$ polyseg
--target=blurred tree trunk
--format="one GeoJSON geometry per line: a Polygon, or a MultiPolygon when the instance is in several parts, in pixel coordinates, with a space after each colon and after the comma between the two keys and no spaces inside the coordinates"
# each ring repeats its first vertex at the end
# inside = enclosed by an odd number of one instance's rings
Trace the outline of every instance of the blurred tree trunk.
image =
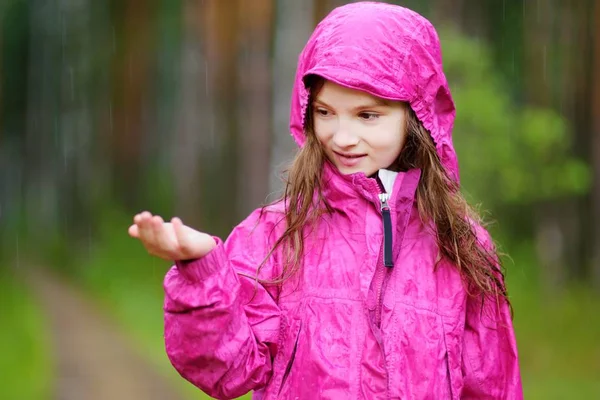
{"type": "MultiPolygon", "coordinates": [[[[560,63],[559,78],[555,85],[558,91],[557,109],[570,123],[574,154],[581,159],[591,161],[589,154],[590,144],[592,138],[590,126],[590,84],[591,62],[586,61],[586,55],[590,54],[591,49],[589,16],[591,5],[590,1],[585,0],[580,2],[561,2],[559,7],[560,23],[557,27],[558,36],[555,42],[558,49],[558,58],[560,63]]],[[[566,252],[569,267],[566,272],[569,279],[583,281],[588,277],[587,265],[590,258],[590,244],[589,239],[591,207],[588,203],[587,195],[582,198],[575,198],[569,199],[564,206],[562,214],[566,216],[565,228],[568,242],[566,252]]]]}
{"type": "Polygon", "coordinates": [[[528,83],[524,89],[527,97],[527,102],[536,106],[551,107],[554,105],[554,98],[551,93],[550,74],[549,68],[553,63],[549,56],[553,49],[553,32],[554,8],[549,2],[529,2],[525,1],[523,10],[524,14],[524,54],[525,72],[528,83]]]}
{"type": "Polygon", "coordinates": [[[357,2],[352,0],[312,0],[314,4],[314,11],[313,16],[315,24],[319,22],[328,14],[334,9],[340,6],[350,3],[357,2]]]}
{"type": "Polygon", "coordinates": [[[591,71],[593,71],[592,80],[593,87],[591,96],[592,112],[592,144],[593,186],[592,190],[593,220],[593,253],[592,276],[594,287],[600,292],[600,0],[594,2],[593,22],[591,26],[593,27],[593,61],[591,71]]]}
{"type": "MultiPolygon", "coordinates": [[[[530,69],[525,82],[537,81],[534,87],[540,87],[542,92],[534,94],[533,104],[551,108],[566,119],[572,143],[571,151],[580,159],[590,160],[589,151],[592,139],[590,121],[590,48],[591,44],[589,38],[591,1],[582,2],[540,3],[534,5],[527,3],[532,8],[528,14],[529,18],[527,25],[538,31],[539,36],[530,43],[525,53],[526,57],[531,57],[527,64],[538,63],[538,70],[530,69]]],[[[543,247],[547,253],[556,255],[553,261],[540,254],[542,261],[546,260],[543,270],[549,270],[548,281],[560,285],[569,280],[585,280],[588,276],[587,265],[590,243],[585,239],[589,236],[589,216],[592,211],[584,198],[570,197],[554,203],[546,212],[538,210],[542,224],[555,226],[554,242],[547,242],[543,247]]]]}
{"type": "Polygon", "coordinates": [[[90,16],[88,21],[90,34],[85,51],[89,64],[86,68],[86,75],[80,78],[85,89],[90,92],[88,100],[91,104],[92,112],[92,132],[91,143],[86,145],[89,151],[87,155],[91,170],[79,176],[86,181],[80,189],[84,191],[90,214],[92,230],[105,220],[106,215],[103,211],[107,208],[113,208],[116,200],[122,199],[115,196],[114,185],[112,178],[114,168],[113,163],[115,150],[111,147],[115,133],[113,95],[112,90],[114,75],[114,68],[113,61],[117,51],[117,39],[114,21],[115,13],[110,2],[100,2],[89,0],[90,16]]]}
{"type": "MultiPolygon", "coordinates": [[[[5,57],[3,57],[5,51],[7,46],[6,41],[6,33],[7,33],[4,29],[4,25],[3,23],[6,10],[9,4],[7,3],[2,3],[0,6],[0,143],[2,143],[2,139],[4,127],[3,120],[4,116],[3,97],[4,99],[3,84],[3,69],[3,61],[5,57]]],[[[2,199],[2,194],[0,191],[0,202],[2,199]]],[[[2,157],[0,157],[0,164],[2,161],[2,157]]]]}
{"type": "Polygon", "coordinates": [[[273,139],[272,139],[269,187],[269,193],[281,192],[283,188],[283,182],[280,175],[290,162],[297,148],[290,134],[289,121],[291,94],[296,72],[298,57],[310,35],[314,26],[313,18],[315,14],[313,1],[302,2],[294,0],[277,0],[274,31],[273,70],[271,87],[273,100],[272,125],[273,139]]]}
{"type": "MultiPolygon", "coordinates": [[[[554,84],[553,73],[556,60],[554,56],[555,44],[552,34],[557,30],[552,24],[556,21],[555,14],[556,10],[553,4],[546,2],[524,2],[524,70],[526,75],[524,91],[527,103],[531,105],[555,109],[556,99],[556,92],[552,90],[554,84]]],[[[569,217],[560,216],[562,210],[559,204],[551,202],[545,202],[534,207],[536,225],[535,230],[536,247],[542,273],[542,280],[550,291],[564,287],[567,275],[565,270],[569,265],[566,259],[565,250],[567,246],[567,233],[563,222],[569,217]]]]}
{"type": "Polygon", "coordinates": [[[190,226],[201,227],[201,193],[206,188],[202,186],[201,168],[202,160],[210,156],[208,143],[205,139],[210,128],[214,124],[213,117],[214,109],[208,95],[211,89],[208,77],[208,63],[206,57],[205,43],[207,32],[203,31],[208,10],[205,2],[185,1],[181,10],[183,23],[181,62],[180,97],[178,119],[178,125],[171,138],[171,171],[173,172],[174,188],[175,214],[182,218],[190,226]]]}
{"type": "Polygon", "coordinates": [[[238,111],[239,124],[238,129],[238,149],[239,159],[237,183],[238,184],[237,211],[238,218],[243,218],[258,206],[264,204],[268,189],[271,124],[271,94],[270,90],[271,70],[271,50],[274,0],[255,0],[251,3],[242,1],[238,10],[240,25],[238,52],[238,82],[239,86],[238,111]]]}
{"type": "Polygon", "coordinates": [[[62,34],[60,74],[52,78],[60,82],[58,101],[60,106],[57,122],[59,133],[60,152],[56,156],[60,158],[60,171],[55,171],[60,186],[59,191],[60,213],[70,239],[80,238],[87,240],[91,213],[89,197],[91,183],[94,179],[91,152],[93,142],[92,109],[93,94],[90,83],[93,79],[92,65],[94,56],[92,42],[92,16],[98,17],[98,13],[92,15],[92,4],[90,0],[82,0],[77,3],[66,1],[60,1],[60,17],[62,34]]]}
{"type": "MultiPolygon", "coordinates": [[[[5,14],[5,10],[8,4],[0,4],[0,181],[5,182],[2,188],[0,186],[0,219],[5,211],[6,213],[7,204],[14,195],[14,182],[8,182],[9,177],[7,173],[5,172],[10,164],[8,162],[8,158],[9,152],[7,143],[3,142],[3,139],[5,127],[4,121],[5,109],[3,102],[4,95],[4,80],[7,72],[3,73],[4,69],[3,61],[5,58],[4,53],[6,52],[7,44],[6,42],[7,32],[5,31],[3,22],[5,14]]],[[[2,226],[0,226],[0,242],[2,239],[2,226]]],[[[10,149],[14,152],[14,147],[10,149]]]]}
{"type": "Polygon", "coordinates": [[[238,154],[236,142],[237,136],[237,77],[237,45],[238,19],[237,10],[240,0],[230,1],[208,1],[207,8],[206,32],[207,78],[211,83],[210,96],[214,104],[213,124],[205,127],[202,138],[207,150],[206,158],[202,160],[202,218],[207,228],[218,235],[226,236],[239,219],[236,213],[238,154]]]}
{"type": "Polygon", "coordinates": [[[150,65],[153,41],[154,2],[139,0],[114,1],[113,4],[115,11],[116,28],[115,35],[116,51],[113,67],[114,78],[112,88],[112,119],[114,128],[111,133],[110,147],[112,168],[111,178],[116,197],[131,211],[138,210],[143,167],[142,155],[144,132],[148,125],[148,93],[150,89],[151,75],[150,65]]]}
{"type": "Polygon", "coordinates": [[[27,121],[22,170],[24,175],[23,186],[24,211],[27,215],[29,232],[34,240],[52,237],[60,223],[59,190],[57,179],[60,175],[57,154],[61,154],[58,118],[60,111],[58,100],[60,91],[59,84],[62,34],[64,20],[61,19],[58,1],[31,0],[30,5],[30,31],[27,100],[27,121]]]}
{"type": "Polygon", "coordinates": [[[25,134],[27,123],[28,94],[27,85],[29,62],[29,52],[31,28],[29,24],[30,16],[28,3],[24,0],[15,0],[0,5],[0,183],[0,220],[4,221],[4,228],[10,222],[15,222],[23,206],[23,197],[21,191],[23,180],[23,172],[26,167],[26,161],[24,156],[25,134]]]}
{"type": "Polygon", "coordinates": [[[443,23],[444,24],[450,23],[462,30],[467,28],[464,24],[464,14],[465,0],[447,1],[449,0],[433,0],[430,5],[431,9],[431,18],[432,22],[436,27],[443,23]]]}
{"type": "MultiPolygon", "coordinates": [[[[195,89],[196,81],[192,80],[190,86],[181,86],[182,79],[192,79],[194,73],[183,67],[182,46],[194,47],[184,36],[189,30],[184,25],[183,3],[179,1],[165,0],[154,0],[155,10],[151,32],[153,45],[150,58],[152,82],[146,90],[147,98],[144,108],[144,131],[140,159],[143,170],[140,174],[142,179],[139,197],[139,207],[150,210],[169,219],[173,214],[176,200],[180,197],[176,194],[182,184],[180,174],[174,175],[174,166],[179,167],[178,173],[189,159],[180,159],[182,165],[173,162],[173,157],[177,157],[177,147],[180,142],[186,143],[185,137],[189,132],[188,125],[190,116],[189,111],[194,104],[188,106],[186,101],[190,99],[189,92],[195,89]],[[190,89],[184,100],[182,90],[190,89]],[[183,133],[184,139],[179,138],[183,133]]],[[[192,15],[193,8],[188,17],[198,19],[199,15],[192,15]]],[[[189,182],[190,186],[198,187],[198,182],[189,182]]],[[[189,149],[193,151],[195,147],[191,143],[189,149]]],[[[205,2],[185,2],[192,4],[205,2]]],[[[185,217],[186,213],[179,216],[185,217]]],[[[202,112],[196,108],[196,112],[202,112]]],[[[183,151],[188,150],[187,146],[183,151]]]]}

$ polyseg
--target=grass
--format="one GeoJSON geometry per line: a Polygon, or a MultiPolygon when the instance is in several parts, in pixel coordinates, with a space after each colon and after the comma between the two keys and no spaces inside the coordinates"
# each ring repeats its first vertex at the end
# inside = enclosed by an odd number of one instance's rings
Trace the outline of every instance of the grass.
{"type": "Polygon", "coordinates": [[[534,400],[585,399],[600,398],[600,343],[600,320],[597,316],[600,308],[600,297],[592,294],[589,288],[574,286],[551,290],[541,288],[535,275],[519,265],[532,265],[536,262],[524,252],[519,252],[515,257],[513,273],[509,273],[507,281],[514,310],[514,325],[517,337],[525,398],[534,400]]]}
{"type": "Polygon", "coordinates": [[[574,398],[583,399],[600,398],[600,346],[597,341],[600,336],[600,319],[596,317],[600,305],[600,301],[592,296],[585,290],[571,289],[555,297],[546,297],[524,293],[517,294],[513,301],[516,312],[515,321],[525,393],[527,399],[559,399],[574,398]]]}
{"type": "Polygon", "coordinates": [[[0,398],[8,400],[37,400],[50,398],[52,386],[51,345],[45,318],[41,310],[31,294],[20,279],[7,268],[0,268],[0,328],[0,371],[2,383],[0,387],[0,398]]]}

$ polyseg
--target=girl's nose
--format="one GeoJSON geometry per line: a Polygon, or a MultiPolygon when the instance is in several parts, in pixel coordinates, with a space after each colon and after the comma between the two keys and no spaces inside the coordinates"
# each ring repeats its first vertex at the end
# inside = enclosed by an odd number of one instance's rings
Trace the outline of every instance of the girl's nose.
{"type": "Polygon", "coordinates": [[[346,148],[354,146],[359,143],[359,139],[358,135],[354,134],[352,128],[346,123],[340,121],[338,128],[334,134],[333,141],[334,145],[339,148],[346,148]]]}

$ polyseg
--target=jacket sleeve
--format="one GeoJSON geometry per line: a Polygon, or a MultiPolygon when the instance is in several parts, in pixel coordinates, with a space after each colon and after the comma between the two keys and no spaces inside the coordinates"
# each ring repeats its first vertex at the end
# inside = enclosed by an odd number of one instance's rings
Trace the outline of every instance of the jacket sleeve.
{"type": "MultiPolygon", "coordinates": [[[[463,379],[464,384],[461,399],[522,400],[523,396],[516,341],[509,304],[503,299],[494,299],[487,296],[482,304],[481,297],[469,297],[467,301],[462,361],[463,379]]],[[[490,250],[493,246],[489,234],[482,228],[478,228],[479,241],[490,250]]]]}
{"type": "MultiPolygon", "coordinates": [[[[280,311],[275,300],[276,296],[255,280],[257,267],[268,252],[273,231],[261,218],[258,209],[235,229],[224,244],[216,237],[217,247],[200,259],[176,263],[167,273],[164,283],[165,297],[164,308],[165,340],[166,352],[175,369],[186,379],[209,395],[216,398],[234,398],[267,385],[272,373],[272,363],[279,337],[280,311]]],[[[270,262],[263,267],[269,270],[270,262]]]]}

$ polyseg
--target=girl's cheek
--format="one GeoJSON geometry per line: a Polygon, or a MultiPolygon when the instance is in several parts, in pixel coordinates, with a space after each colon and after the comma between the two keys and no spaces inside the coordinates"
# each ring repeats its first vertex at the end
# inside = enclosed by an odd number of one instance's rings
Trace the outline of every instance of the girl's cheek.
{"type": "Polygon", "coordinates": [[[318,141],[320,145],[323,149],[326,149],[326,138],[321,135],[318,133],[317,132],[315,128],[315,133],[318,141]]]}
{"type": "Polygon", "coordinates": [[[315,133],[320,142],[324,142],[329,139],[328,138],[332,136],[332,129],[331,124],[328,123],[324,121],[318,122],[318,124],[315,120],[314,129],[315,133]]]}

